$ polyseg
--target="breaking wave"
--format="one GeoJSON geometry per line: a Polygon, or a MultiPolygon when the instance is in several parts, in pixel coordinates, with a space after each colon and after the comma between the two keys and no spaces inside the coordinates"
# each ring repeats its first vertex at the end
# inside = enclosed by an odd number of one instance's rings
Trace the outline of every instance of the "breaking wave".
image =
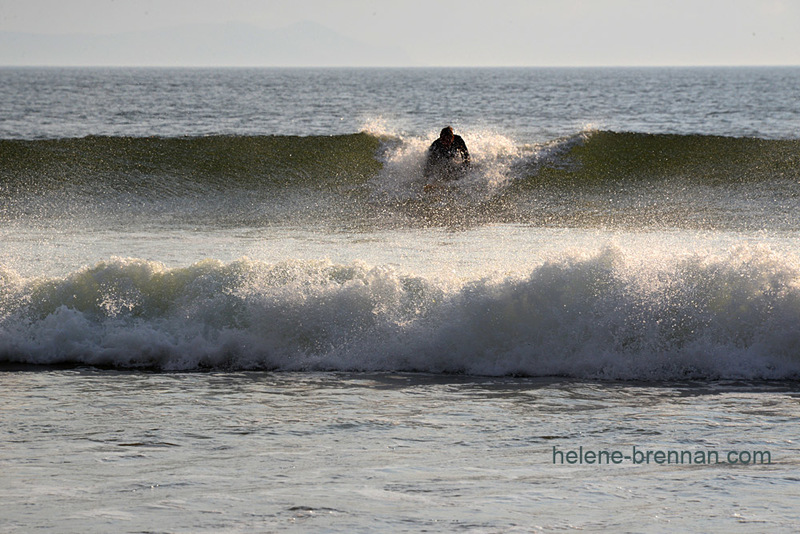
{"type": "MultiPolygon", "coordinates": [[[[94,137],[36,140],[0,140],[0,182],[3,195],[68,187],[84,187],[86,194],[102,194],[108,191],[153,189],[153,193],[176,195],[207,189],[282,187],[325,187],[360,184],[384,171],[390,180],[405,172],[404,180],[416,178],[430,140],[361,133],[329,136],[214,136],[178,138],[94,137]]],[[[773,140],[709,136],[627,133],[588,131],[540,145],[520,145],[501,135],[488,132],[464,133],[484,179],[495,187],[512,182],[536,183],[543,180],[567,180],[573,183],[626,179],[639,180],[667,177],[707,181],[757,181],[782,178],[796,180],[800,174],[800,140],[773,140]]]]}
{"type": "Polygon", "coordinates": [[[22,278],[11,270],[0,268],[0,361],[6,364],[79,365],[183,371],[210,369],[320,371],[394,371],[649,380],[701,378],[784,379],[800,377],[800,269],[792,262],[759,248],[737,248],[724,255],[661,262],[645,267],[629,262],[619,250],[608,249],[587,257],[575,256],[531,266],[526,277],[439,281],[399,273],[389,267],[310,261],[293,261],[270,264],[243,259],[230,263],[208,260],[178,269],[139,259],[114,259],[55,278],[22,278]]]}
{"type": "Polygon", "coordinates": [[[438,224],[476,224],[506,222],[567,226],[666,227],[797,230],[800,195],[800,141],[726,137],[586,131],[542,144],[520,144],[499,133],[475,131],[463,133],[472,153],[473,167],[463,179],[428,194],[422,172],[427,148],[433,138],[417,138],[379,132],[329,136],[220,136],[173,138],[94,137],[38,140],[0,140],[0,199],[0,219],[83,217],[124,213],[128,218],[163,216],[172,221],[189,220],[214,225],[245,221],[254,225],[281,223],[298,215],[312,219],[332,214],[346,224],[404,224],[408,221],[438,224]]]}

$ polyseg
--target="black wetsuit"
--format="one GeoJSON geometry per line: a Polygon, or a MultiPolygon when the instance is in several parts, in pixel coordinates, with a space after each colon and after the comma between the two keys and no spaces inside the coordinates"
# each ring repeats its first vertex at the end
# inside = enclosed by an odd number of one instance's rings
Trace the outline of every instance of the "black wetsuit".
{"type": "Polygon", "coordinates": [[[446,180],[455,180],[461,177],[470,164],[470,156],[463,138],[459,135],[455,135],[452,143],[448,146],[444,145],[440,139],[437,139],[433,142],[428,151],[428,157],[424,173],[425,177],[429,177],[435,175],[441,179],[446,180]]]}

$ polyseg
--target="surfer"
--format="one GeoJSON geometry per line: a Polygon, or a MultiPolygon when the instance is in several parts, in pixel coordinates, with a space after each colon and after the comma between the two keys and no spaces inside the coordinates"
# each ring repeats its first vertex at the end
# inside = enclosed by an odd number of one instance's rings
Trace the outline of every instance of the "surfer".
{"type": "Polygon", "coordinates": [[[452,127],[448,126],[441,130],[440,137],[433,142],[429,148],[424,173],[425,178],[435,177],[443,181],[459,180],[470,166],[470,156],[465,143],[462,137],[454,134],[452,127]]]}

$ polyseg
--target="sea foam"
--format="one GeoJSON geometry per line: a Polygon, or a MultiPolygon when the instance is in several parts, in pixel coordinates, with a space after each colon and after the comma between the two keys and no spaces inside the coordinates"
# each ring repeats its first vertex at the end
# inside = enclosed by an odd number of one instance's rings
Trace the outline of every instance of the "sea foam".
{"type": "Polygon", "coordinates": [[[210,260],[179,268],[168,268],[157,262],[117,258],[52,279],[25,279],[6,268],[0,277],[0,361],[33,364],[83,364],[124,368],[151,368],[163,370],[236,369],[367,371],[395,371],[650,380],[689,378],[785,379],[800,376],[800,274],[795,264],[764,250],[741,247],[720,256],[694,256],[657,267],[629,262],[619,250],[609,248],[590,256],[567,256],[530,267],[527,276],[492,276],[469,280],[432,280],[358,262],[344,265],[323,261],[292,261],[270,264],[244,259],[228,263],[210,260]]]}

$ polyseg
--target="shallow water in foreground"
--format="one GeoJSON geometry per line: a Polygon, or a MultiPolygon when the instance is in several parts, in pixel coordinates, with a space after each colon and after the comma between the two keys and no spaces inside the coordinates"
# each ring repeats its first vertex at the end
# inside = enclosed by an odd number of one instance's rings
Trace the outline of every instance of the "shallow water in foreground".
{"type": "Polygon", "coordinates": [[[453,377],[420,374],[244,373],[145,374],[87,369],[0,373],[0,387],[4,393],[0,458],[3,532],[190,532],[315,531],[338,532],[519,532],[564,530],[672,532],[682,530],[713,532],[792,532],[796,526],[800,483],[800,452],[794,425],[800,415],[800,397],[793,383],[714,382],[638,383],[509,378],[453,377]],[[683,454],[683,463],[665,463],[657,452],[683,454]],[[590,450],[609,454],[602,465],[592,464],[590,450]]]}

